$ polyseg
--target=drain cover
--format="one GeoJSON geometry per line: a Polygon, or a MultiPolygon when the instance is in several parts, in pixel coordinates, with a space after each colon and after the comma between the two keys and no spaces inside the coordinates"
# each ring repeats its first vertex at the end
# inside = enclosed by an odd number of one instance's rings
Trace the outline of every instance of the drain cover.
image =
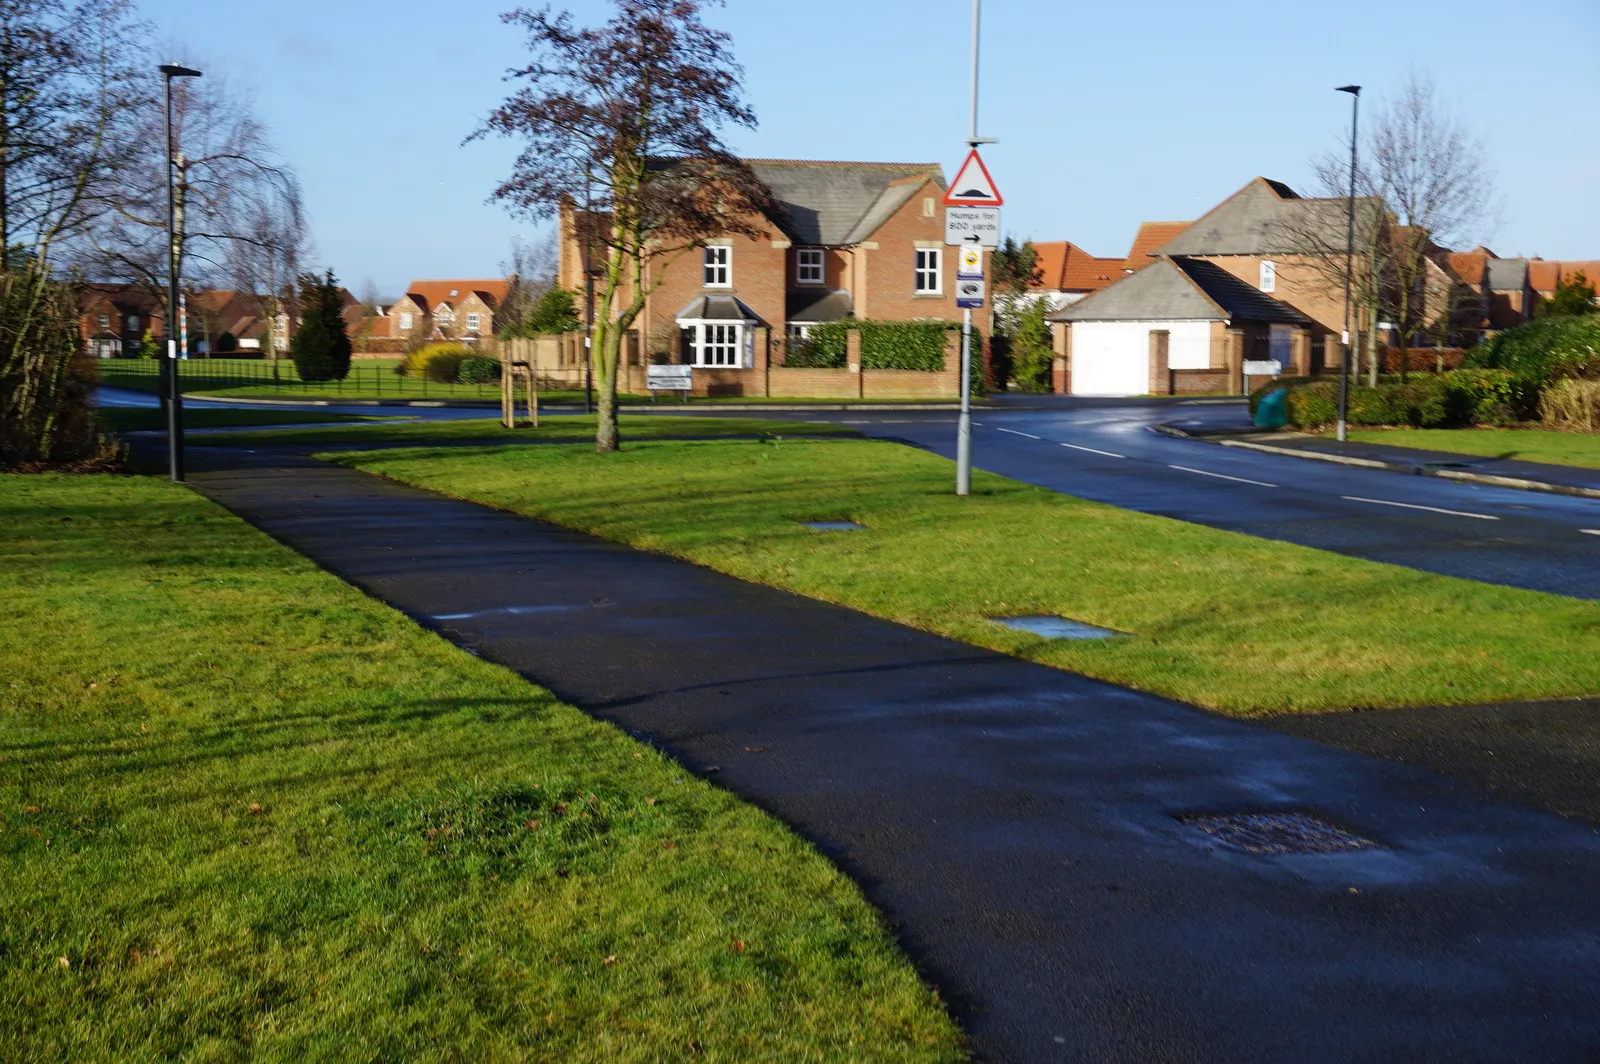
{"type": "Polygon", "coordinates": [[[1238,814],[1180,816],[1180,821],[1198,829],[1227,845],[1258,855],[1315,854],[1339,853],[1380,848],[1377,842],[1345,831],[1307,813],[1242,813],[1238,814]]]}
{"type": "Polygon", "coordinates": [[[1105,639],[1114,638],[1126,634],[1054,615],[1004,617],[988,618],[993,622],[1006,627],[1049,638],[1070,639],[1105,639]]]}
{"type": "Polygon", "coordinates": [[[843,520],[822,520],[818,521],[805,521],[801,523],[810,528],[820,531],[849,531],[862,530],[866,527],[855,522],[843,520]]]}

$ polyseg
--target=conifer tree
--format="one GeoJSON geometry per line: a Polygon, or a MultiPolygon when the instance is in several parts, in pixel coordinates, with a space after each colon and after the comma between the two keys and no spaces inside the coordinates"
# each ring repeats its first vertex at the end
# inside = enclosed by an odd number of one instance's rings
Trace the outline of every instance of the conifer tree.
{"type": "Polygon", "coordinates": [[[353,346],[346,330],[343,293],[329,270],[324,276],[308,275],[301,279],[301,311],[299,324],[293,336],[292,355],[299,375],[303,381],[342,380],[349,374],[353,346]]]}

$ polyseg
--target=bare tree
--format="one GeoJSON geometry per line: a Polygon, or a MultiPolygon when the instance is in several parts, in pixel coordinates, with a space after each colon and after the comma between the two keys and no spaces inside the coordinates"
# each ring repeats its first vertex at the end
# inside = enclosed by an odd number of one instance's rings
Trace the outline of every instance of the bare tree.
{"type": "Polygon", "coordinates": [[[83,0],[72,7],[60,0],[0,0],[0,245],[8,267],[30,258],[44,267],[55,244],[78,234],[106,211],[121,192],[128,149],[138,141],[135,116],[151,102],[149,78],[138,67],[145,27],[132,19],[127,0],[83,0]]]}
{"type": "MultiPolygon", "coordinates": [[[[300,271],[307,241],[300,191],[295,174],[279,159],[264,125],[254,115],[247,100],[233,93],[222,78],[174,80],[174,133],[181,150],[177,160],[177,241],[180,279],[203,286],[231,280],[262,298],[262,312],[269,322],[268,357],[276,350],[275,323],[287,286],[300,271]]],[[[78,260],[87,274],[124,279],[145,287],[164,302],[167,270],[166,145],[161,107],[146,107],[117,200],[88,228],[78,260]]]]}
{"type": "Polygon", "coordinates": [[[528,323],[543,296],[554,284],[557,265],[556,238],[552,235],[532,244],[516,237],[511,241],[509,259],[500,265],[508,280],[507,295],[495,312],[496,331],[503,336],[530,336],[528,323]]]}
{"type": "Polygon", "coordinates": [[[1430,264],[1452,243],[1476,244],[1496,211],[1496,197],[1481,143],[1437,102],[1432,81],[1414,74],[1397,97],[1379,111],[1372,127],[1369,149],[1373,184],[1397,222],[1391,242],[1388,299],[1396,327],[1402,380],[1407,373],[1408,345],[1431,324],[1426,287],[1430,264]]]}
{"type": "Polygon", "coordinates": [[[755,116],[741,98],[741,70],[730,53],[730,37],[701,22],[701,0],[614,0],[614,18],[598,28],[575,28],[570,14],[518,9],[501,17],[525,30],[533,61],[508,77],[525,85],[501,103],[472,138],[493,135],[521,138],[525,144],[510,175],[492,196],[516,211],[547,218],[564,204],[585,203],[594,221],[599,271],[593,339],[599,414],[595,447],[602,453],[618,449],[616,391],[622,341],[671,263],[712,234],[764,235],[771,194],[751,169],[726,148],[716,130],[728,124],[753,128],[755,116]]]}

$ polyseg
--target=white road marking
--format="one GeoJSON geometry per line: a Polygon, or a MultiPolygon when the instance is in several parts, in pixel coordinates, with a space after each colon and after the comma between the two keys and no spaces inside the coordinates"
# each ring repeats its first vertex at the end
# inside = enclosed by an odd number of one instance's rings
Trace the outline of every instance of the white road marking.
{"type": "Polygon", "coordinates": [[[1124,459],[1128,456],[1094,448],[1066,443],[1059,444],[1064,447],[1077,450],[1120,459],[1124,459]]]}
{"type": "Polygon", "coordinates": [[[1041,440],[1042,437],[1022,432],[1001,427],[997,427],[997,431],[1004,432],[1025,437],[1034,440],[1041,440]]]}
{"type": "Polygon", "coordinates": [[[1600,536],[1600,529],[1580,529],[1580,533],[1600,536]]]}
{"type": "Polygon", "coordinates": [[[1175,465],[1169,465],[1169,467],[1178,470],[1216,478],[1239,482],[1253,485],[1274,488],[1279,486],[1275,484],[1243,478],[1197,469],[1175,465]]]}
{"type": "Polygon", "coordinates": [[[1500,519],[1498,516],[1459,511],[1428,506],[1387,500],[1380,500],[1362,497],[1340,496],[1346,500],[1425,511],[1454,516],[1458,516],[1476,519],[1496,521],[1500,519]]]}

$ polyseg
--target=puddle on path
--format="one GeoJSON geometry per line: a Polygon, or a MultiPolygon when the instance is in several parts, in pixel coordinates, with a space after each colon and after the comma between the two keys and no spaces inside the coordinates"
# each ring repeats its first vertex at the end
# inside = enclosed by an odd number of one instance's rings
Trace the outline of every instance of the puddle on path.
{"type": "Polygon", "coordinates": [[[434,615],[434,621],[457,621],[495,615],[510,615],[514,616],[561,612],[585,609],[588,605],[548,605],[544,606],[520,606],[504,607],[471,612],[440,615],[434,615]]]}
{"type": "Polygon", "coordinates": [[[993,623],[1048,638],[1069,639],[1106,639],[1122,637],[1128,634],[1053,615],[1026,616],[989,618],[993,623]]]}

